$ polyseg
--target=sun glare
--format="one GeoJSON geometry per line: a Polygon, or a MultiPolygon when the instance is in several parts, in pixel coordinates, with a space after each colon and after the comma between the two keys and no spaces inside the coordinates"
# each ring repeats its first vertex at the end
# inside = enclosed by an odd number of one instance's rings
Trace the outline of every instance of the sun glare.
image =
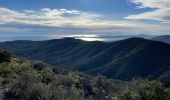
{"type": "Polygon", "coordinates": [[[67,37],[72,37],[77,39],[81,39],[87,41],[102,41],[102,40],[99,36],[91,34],[83,34],[79,35],[71,35],[67,37]]]}

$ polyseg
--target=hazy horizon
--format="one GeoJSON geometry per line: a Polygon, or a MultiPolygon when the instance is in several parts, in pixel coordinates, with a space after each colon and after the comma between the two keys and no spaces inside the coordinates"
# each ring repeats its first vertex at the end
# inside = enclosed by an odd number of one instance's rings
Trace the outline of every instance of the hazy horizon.
{"type": "Polygon", "coordinates": [[[121,40],[134,37],[139,37],[141,38],[150,39],[154,37],[158,36],[160,35],[147,35],[143,34],[135,35],[99,35],[101,36],[94,35],[90,35],[84,34],[86,35],[81,34],[83,35],[19,35],[15,36],[17,35],[11,36],[12,35],[4,36],[6,35],[2,36],[1,34],[0,38],[0,42],[10,41],[23,40],[41,41],[48,40],[56,39],[71,38],[80,39],[86,41],[103,41],[108,42],[121,40]]]}

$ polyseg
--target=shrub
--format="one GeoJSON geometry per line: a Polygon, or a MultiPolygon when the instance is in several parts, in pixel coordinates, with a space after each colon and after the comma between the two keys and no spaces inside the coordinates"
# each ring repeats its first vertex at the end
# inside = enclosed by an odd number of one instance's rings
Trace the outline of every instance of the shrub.
{"type": "Polygon", "coordinates": [[[94,83],[94,88],[95,98],[103,100],[102,99],[106,100],[104,99],[106,99],[110,100],[112,97],[114,92],[116,92],[116,90],[114,86],[113,87],[113,82],[105,77],[100,75],[96,77],[94,83]]]}
{"type": "Polygon", "coordinates": [[[11,60],[11,54],[6,51],[0,51],[0,63],[5,62],[10,62],[11,60]]]}
{"type": "Polygon", "coordinates": [[[48,70],[44,70],[41,74],[41,82],[47,85],[52,81],[52,75],[49,75],[51,74],[46,71],[48,70]]]}
{"type": "Polygon", "coordinates": [[[121,100],[170,100],[168,92],[164,86],[159,81],[155,81],[143,80],[139,79],[141,80],[136,80],[132,81],[131,86],[130,86],[122,92],[121,96],[121,100]]]}
{"type": "Polygon", "coordinates": [[[36,63],[38,64],[34,64],[33,67],[34,69],[39,70],[43,70],[44,69],[46,65],[42,63],[36,63]]]}
{"type": "Polygon", "coordinates": [[[37,84],[33,87],[30,97],[30,100],[50,100],[50,92],[49,88],[41,83],[37,84]]]}

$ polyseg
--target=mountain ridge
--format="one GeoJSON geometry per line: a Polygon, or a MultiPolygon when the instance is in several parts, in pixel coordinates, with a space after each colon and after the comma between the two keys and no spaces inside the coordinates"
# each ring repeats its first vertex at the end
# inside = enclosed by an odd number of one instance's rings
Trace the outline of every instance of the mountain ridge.
{"type": "Polygon", "coordinates": [[[153,40],[160,41],[170,44],[170,35],[162,35],[160,36],[158,36],[151,39],[153,40]]]}
{"type": "Polygon", "coordinates": [[[0,48],[3,49],[8,50],[14,54],[31,59],[36,59],[62,68],[74,70],[84,72],[93,75],[101,74],[110,78],[125,80],[129,80],[135,77],[140,77],[147,78],[156,79],[164,73],[170,69],[170,45],[162,42],[144,39],[134,37],[136,38],[131,38],[114,42],[105,42],[97,41],[91,42],[87,41],[83,41],[79,39],[69,38],[59,39],[44,41],[38,41],[26,42],[22,41],[12,42],[0,42],[0,48]]]}

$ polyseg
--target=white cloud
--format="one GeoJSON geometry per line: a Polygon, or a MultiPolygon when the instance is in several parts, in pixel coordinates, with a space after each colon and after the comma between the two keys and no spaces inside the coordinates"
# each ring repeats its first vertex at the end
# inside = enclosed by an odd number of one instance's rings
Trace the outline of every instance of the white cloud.
{"type": "Polygon", "coordinates": [[[46,26],[61,27],[68,27],[66,26],[77,27],[93,28],[102,27],[141,27],[141,26],[145,27],[146,25],[142,23],[136,22],[120,21],[102,20],[100,18],[102,15],[97,14],[93,13],[82,12],[77,10],[58,9],[52,9],[46,8],[42,9],[39,11],[31,11],[27,10],[21,11],[16,11],[5,8],[0,8],[0,24],[15,23],[25,24],[34,25],[46,26]],[[64,15],[66,14],[69,14],[69,16],[64,15]]]}
{"type": "Polygon", "coordinates": [[[125,18],[130,19],[139,19],[152,20],[164,22],[170,22],[170,8],[165,8],[167,9],[157,9],[153,11],[149,12],[145,12],[140,14],[134,15],[130,15],[127,17],[125,18]]]}
{"type": "Polygon", "coordinates": [[[170,0],[128,0],[131,2],[138,5],[137,7],[140,8],[162,8],[160,9],[165,8],[166,8],[170,7],[170,0]]]}
{"type": "Polygon", "coordinates": [[[129,1],[137,5],[137,8],[151,8],[152,10],[148,12],[140,13],[141,14],[130,15],[124,18],[129,19],[139,19],[152,20],[159,21],[165,23],[170,23],[170,0],[131,0],[129,1]]]}
{"type": "Polygon", "coordinates": [[[12,10],[5,8],[0,8],[0,24],[12,23],[16,23],[29,24],[34,25],[51,26],[60,26],[65,23],[61,22],[67,18],[63,17],[64,14],[68,14],[75,15],[80,14],[80,11],[74,10],[58,9],[52,9],[46,8],[42,9],[39,11],[24,10],[20,12],[12,10]]]}
{"type": "MultiPolygon", "coordinates": [[[[8,32],[13,32],[18,33],[27,32],[31,30],[32,29],[22,29],[14,27],[0,27],[0,31],[1,33],[5,32],[3,33],[8,32]]],[[[1,36],[2,36],[2,35],[1,34],[1,36]]]]}
{"type": "MultiPolygon", "coordinates": [[[[108,20],[100,19],[106,16],[104,16],[99,14],[87,12],[84,12],[76,10],[58,9],[56,9],[44,8],[38,11],[26,10],[21,11],[17,11],[6,8],[0,8],[0,24],[21,24],[32,25],[43,26],[54,27],[70,28],[77,28],[82,29],[82,27],[85,31],[84,32],[88,33],[92,32],[97,33],[103,33],[107,32],[112,33],[116,32],[129,33],[136,33],[134,32],[140,33],[145,32],[143,33],[150,32],[148,33],[152,32],[152,33],[156,31],[158,33],[164,31],[169,31],[169,26],[164,26],[152,24],[148,24],[140,22],[130,21],[120,21],[108,20]]],[[[134,18],[139,19],[139,17],[133,16],[129,16],[130,19],[130,17],[134,18]]],[[[5,29],[2,31],[9,31],[9,29],[5,29]]],[[[142,16],[146,16],[146,19],[148,14],[146,15],[139,15],[142,16]]],[[[154,16],[158,16],[156,15],[152,14],[150,15],[154,16]]],[[[23,30],[26,31],[31,31],[29,30],[23,30]]],[[[165,20],[165,17],[164,19],[161,20],[165,20]]],[[[158,18],[160,18],[159,15],[158,18]]],[[[18,30],[19,29],[15,30],[18,31],[18,30]]],[[[83,30],[79,31],[80,32],[83,30]]]]}
{"type": "Polygon", "coordinates": [[[0,19],[0,24],[3,24],[13,22],[15,18],[17,18],[19,15],[20,17],[24,15],[21,13],[16,12],[12,10],[10,10],[6,8],[0,8],[0,16],[1,14],[0,19]]]}
{"type": "Polygon", "coordinates": [[[40,10],[49,14],[59,15],[68,14],[80,14],[81,12],[77,10],[73,10],[61,9],[52,9],[48,8],[44,8],[40,10]]]}

